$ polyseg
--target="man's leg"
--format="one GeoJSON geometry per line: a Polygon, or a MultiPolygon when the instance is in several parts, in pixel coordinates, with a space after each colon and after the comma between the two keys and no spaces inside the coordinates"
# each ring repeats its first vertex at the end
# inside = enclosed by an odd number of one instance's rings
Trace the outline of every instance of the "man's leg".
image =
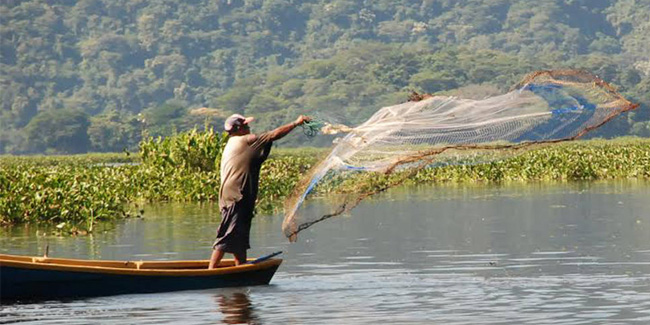
{"type": "Polygon", "coordinates": [[[247,256],[246,251],[244,251],[242,252],[233,254],[235,258],[235,265],[237,266],[247,262],[247,256]]]}
{"type": "Polygon", "coordinates": [[[225,252],[217,248],[215,248],[212,253],[208,269],[212,269],[219,265],[220,261],[223,257],[225,252]]]}

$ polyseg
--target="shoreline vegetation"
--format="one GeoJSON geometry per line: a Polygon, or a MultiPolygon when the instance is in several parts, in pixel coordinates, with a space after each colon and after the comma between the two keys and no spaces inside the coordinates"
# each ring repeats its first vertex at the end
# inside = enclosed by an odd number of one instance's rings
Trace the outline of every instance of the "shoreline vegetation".
{"type": "MultiPolygon", "coordinates": [[[[219,188],[219,162],[227,135],[212,130],[199,131],[195,129],[165,138],[146,137],[139,145],[139,153],[89,154],[65,156],[0,156],[0,225],[7,226],[27,223],[51,226],[60,234],[87,234],[100,222],[142,216],[141,206],[146,203],[165,202],[214,202],[218,200],[219,188]]],[[[503,160],[477,165],[456,165],[424,169],[406,181],[404,185],[435,183],[496,183],[542,181],[568,181],[613,179],[650,178],[650,139],[636,138],[619,138],[612,140],[585,140],[538,147],[503,160]]],[[[263,165],[257,209],[264,214],[282,209],[284,199],[291,193],[295,185],[327,152],[327,148],[275,148],[269,160],[263,165]]],[[[369,182],[380,187],[383,182],[390,181],[390,176],[376,175],[367,176],[369,182]]],[[[325,192],[345,192],[345,187],[340,184],[335,188],[328,188],[326,184],[318,190],[325,192]]]]}

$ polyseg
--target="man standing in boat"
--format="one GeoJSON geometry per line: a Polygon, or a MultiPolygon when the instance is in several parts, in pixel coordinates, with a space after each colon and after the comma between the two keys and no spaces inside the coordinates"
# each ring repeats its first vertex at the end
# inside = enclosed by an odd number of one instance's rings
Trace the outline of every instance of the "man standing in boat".
{"type": "Polygon", "coordinates": [[[252,134],[248,124],[254,120],[251,116],[247,118],[236,113],[225,120],[224,127],[230,137],[222,154],[220,170],[221,184],[219,199],[222,220],[217,230],[217,237],[213,245],[213,250],[209,265],[210,270],[218,265],[225,252],[232,253],[235,258],[235,264],[239,265],[246,262],[246,252],[250,247],[249,241],[251,224],[258,191],[259,175],[262,163],[266,160],[271,150],[272,142],[284,137],[296,127],[312,119],[301,115],[293,122],[279,127],[271,131],[259,134],[252,134]]]}

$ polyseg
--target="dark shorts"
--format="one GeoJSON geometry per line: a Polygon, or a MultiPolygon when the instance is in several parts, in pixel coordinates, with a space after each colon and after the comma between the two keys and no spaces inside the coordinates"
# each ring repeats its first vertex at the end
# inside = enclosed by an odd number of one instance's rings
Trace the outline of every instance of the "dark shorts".
{"type": "Polygon", "coordinates": [[[222,251],[235,254],[244,253],[250,248],[250,232],[253,215],[252,205],[239,201],[232,205],[221,210],[222,220],[217,230],[216,240],[213,245],[213,249],[218,249],[222,251]]]}

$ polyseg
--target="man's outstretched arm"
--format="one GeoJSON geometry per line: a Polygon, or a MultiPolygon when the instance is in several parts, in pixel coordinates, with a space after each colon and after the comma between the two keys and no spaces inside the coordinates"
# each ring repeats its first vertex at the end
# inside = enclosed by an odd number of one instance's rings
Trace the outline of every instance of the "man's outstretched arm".
{"type": "Polygon", "coordinates": [[[269,132],[271,141],[275,141],[282,138],[288,134],[296,127],[306,122],[311,121],[311,118],[303,115],[300,115],[294,122],[281,126],[269,132]]]}

